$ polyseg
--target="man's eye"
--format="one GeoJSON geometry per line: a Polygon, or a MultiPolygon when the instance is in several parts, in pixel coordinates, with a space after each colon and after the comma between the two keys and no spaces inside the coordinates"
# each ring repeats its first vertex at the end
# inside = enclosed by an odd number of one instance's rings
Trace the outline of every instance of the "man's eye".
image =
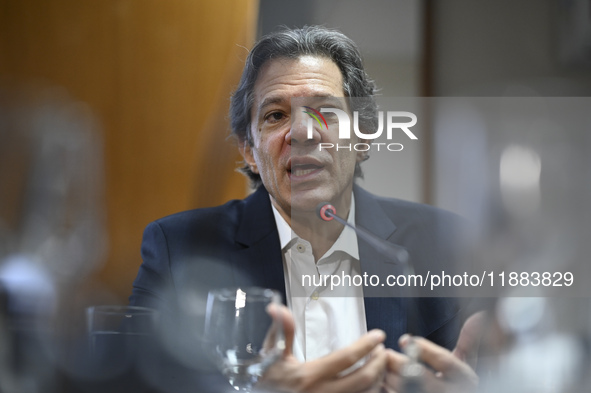
{"type": "Polygon", "coordinates": [[[319,110],[323,116],[326,120],[328,122],[334,121],[338,120],[338,119],[337,115],[333,112],[330,111],[322,112],[319,110]]]}
{"type": "Polygon", "coordinates": [[[280,112],[272,112],[265,117],[265,121],[273,122],[277,122],[283,119],[284,118],[284,114],[280,112]]]}

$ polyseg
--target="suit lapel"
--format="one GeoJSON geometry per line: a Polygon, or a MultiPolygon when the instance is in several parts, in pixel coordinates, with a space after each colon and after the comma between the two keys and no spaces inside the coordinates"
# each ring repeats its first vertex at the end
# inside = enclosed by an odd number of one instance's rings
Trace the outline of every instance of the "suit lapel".
{"type": "MultiPolygon", "coordinates": [[[[407,331],[407,320],[406,315],[407,301],[403,297],[398,287],[364,287],[364,298],[367,326],[368,330],[379,328],[387,332],[386,347],[398,349],[397,341],[399,336],[407,331]]],[[[389,241],[396,230],[396,226],[389,218],[374,196],[355,185],[354,190],[356,210],[356,225],[364,228],[385,241],[389,241]]],[[[394,264],[387,258],[379,253],[369,244],[358,237],[360,261],[362,273],[369,276],[376,275],[380,278],[380,283],[384,283],[389,274],[398,275],[403,273],[402,266],[394,264]]]]}
{"type": "Polygon", "coordinates": [[[279,290],[282,295],[284,304],[286,300],[286,296],[283,267],[283,263],[279,238],[268,193],[262,186],[246,199],[241,220],[237,229],[236,238],[239,248],[238,254],[235,262],[236,278],[237,286],[257,286],[279,290]]]}

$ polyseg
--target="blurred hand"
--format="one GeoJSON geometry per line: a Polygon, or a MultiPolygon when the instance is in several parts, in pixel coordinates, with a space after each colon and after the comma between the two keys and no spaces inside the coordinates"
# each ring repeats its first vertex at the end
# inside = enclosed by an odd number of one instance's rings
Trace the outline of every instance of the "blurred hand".
{"type": "Polygon", "coordinates": [[[461,360],[469,364],[473,368],[475,368],[477,364],[477,355],[483,333],[486,320],[486,314],[483,312],[478,312],[467,319],[463,326],[459,336],[457,344],[452,353],[461,360]]]}
{"type": "MultiPolygon", "coordinates": [[[[431,368],[420,365],[420,381],[423,393],[457,393],[474,391],[478,385],[478,377],[472,368],[476,365],[476,356],[484,323],[484,313],[476,313],[468,319],[461,330],[456,348],[452,352],[423,338],[404,335],[399,339],[399,345],[404,350],[412,339],[420,351],[419,360],[431,368]]],[[[403,391],[405,369],[410,359],[404,354],[388,350],[388,372],[386,377],[384,390],[389,393],[403,391]]]]}
{"type": "Polygon", "coordinates": [[[283,306],[271,305],[267,310],[274,320],[282,323],[285,334],[285,349],[281,357],[267,369],[258,386],[275,391],[287,392],[324,393],[376,393],[380,392],[385,376],[388,358],[387,352],[382,343],[385,338],[385,333],[380,330],[372,330],[357,341],[349,346],[318,359],[303,363],[298,360],[292,353],[295,326],[293,317],[289,310],[283,306]],[[368,355],[370,355],[366,363],[354,371],[346,375],[339,374],[368,355]]]}

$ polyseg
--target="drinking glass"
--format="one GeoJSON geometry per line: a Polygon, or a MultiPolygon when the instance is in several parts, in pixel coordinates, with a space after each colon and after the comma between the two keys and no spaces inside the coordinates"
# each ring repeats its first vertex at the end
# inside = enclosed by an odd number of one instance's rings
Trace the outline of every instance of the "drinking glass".
{"type": "Polygon", "coordinates": [[[267,305],[281,303],[281,296],[277,291],[256,287],[247,288],[222,289],[209,291],[206,311],[205,344],[216,365],[227,378],[235,390],[242,392],[250,392],[255,384],[265,371],[282,353],[285,346],[283,330],[279,323],[273,321],[267,312],[267,305]]]}
{"type": "Polygon", "coordinates": [[[89,349],[93,368],[98,375],[94,376],[106,380],[125,375],[126,376],[141,370],[137,370],[151,354],[149,350],[153,347],[158,315],[157,310],[141,307],[111,305],[87,307],[87,320],[89,343],[89,349]]]}

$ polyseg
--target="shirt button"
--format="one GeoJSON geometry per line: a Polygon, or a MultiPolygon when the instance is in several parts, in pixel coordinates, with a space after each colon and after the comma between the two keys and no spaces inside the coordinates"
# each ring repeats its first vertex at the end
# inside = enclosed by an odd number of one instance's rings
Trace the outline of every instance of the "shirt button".
{"type": "Polygon", "coordinates": [[[306,251],[306,246],[302,244],[297,243],[296,250],[297,248],[298,252],[303,253],[306,251]]]}
{"type": "Polygon", "coordinates": [[[319,295],[317,291],[314,291],[311,296],[312,301],[313,300],[317,300],[319,299],[319,295]]]}

